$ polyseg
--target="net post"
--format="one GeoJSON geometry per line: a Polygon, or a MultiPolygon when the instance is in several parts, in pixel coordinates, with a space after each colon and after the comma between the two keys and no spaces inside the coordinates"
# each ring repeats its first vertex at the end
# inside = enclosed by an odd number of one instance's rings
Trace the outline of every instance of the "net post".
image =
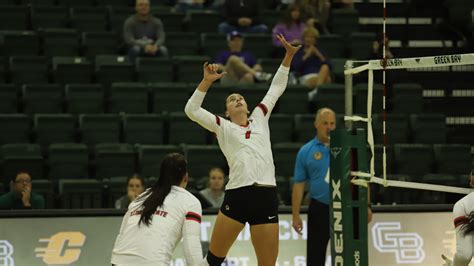
{"type": "Polygon", "coordinates": [[[343,129],[338,129],[331,132],[330,157],[330,223],[332,228],[331,245],[332,266],[368,266],[368,241],[367,214],[368,198],[367,188],[363,186],[356,186],[351,183],[350,171],[359,171],[368,172],[366,140],[366,131],[363,129],[358,129],[354,131],[343,129]]]}
{"type": "MultiPolygon", "coordinates": [[[[345,74],[345,115],[348,116],[352,116],[353,114],[353,96],[352,98],[353,92],[353,75],[351,74],[345,74]]],[[[345,64],[345,70],[349,70],[353,69],[354,63],[352,60],[347,60],[345,64]]],[[[345,124],[346,128],[352,128],[352,121],[345,121],[345,124]]]]}

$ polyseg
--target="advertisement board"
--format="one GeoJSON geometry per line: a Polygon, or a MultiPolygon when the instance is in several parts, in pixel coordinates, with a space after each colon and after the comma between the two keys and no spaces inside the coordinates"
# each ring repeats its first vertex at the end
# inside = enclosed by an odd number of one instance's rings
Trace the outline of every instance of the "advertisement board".
{"type": "MultiPolygon", "coordinates": [[[[82,265],[95,266],[110,265],[111,251],[123,217],[115,217],[25,218],[0,218],[0,265],[8,266],[65,265],[82,265]]],[[[447,212],[424,212],[422,213],[374,213],[373,220],[369,225],[369,265],[391,266],[400,265],[434,265],[438,266],[442,264],[441,256],[442,252],[449,257],[453,256],[455,249],[455,237],[452,222],[451,214],[447,212]]],[[[278,262],[279,266],[305,265],[306,244],[306,232],[299,236],[291,227],[291,215],[287,214],[279,215],[280,223],[280,242],[278,262]]],[[[251,244],[249,227],[245,227],[230,251],[226,265],[244,266],[249,265],[257,265],[255,255],[251,244]]],[[[205,250],[211,235],[215,215],[207,215],[203,217],[201,236],[205,250]]],[[[171,266],[186,265],[181,248],[177,247],[171,266]]]]}

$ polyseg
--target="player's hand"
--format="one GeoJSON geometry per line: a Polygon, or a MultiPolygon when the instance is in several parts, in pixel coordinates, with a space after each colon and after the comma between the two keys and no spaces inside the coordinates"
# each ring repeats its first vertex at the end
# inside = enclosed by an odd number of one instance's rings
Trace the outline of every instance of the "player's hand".
{"type": "Polygon", "coordinates": [[[296,216],[298,217],[293,217],[292,226],[295,231],[299,234],[301,235],[302,233],[303,228],[303,224],[301,219],[300,216],[296,216]]]}
{"type": "Polygon", "coordinates": [[[287,42],[287,41],[283,35],[282,34],[278,34],[276,37],[282,44],[285,49],[287,54],[294,55],[301,47],[301,45],[294,46],[287,42]]]}
{"type": "Polygon", "coordinates": [[[219,73],[218,74],[219,66],[218,64],[210,64],[207,62],[205,62],[203,66],[203,78],[204,80],[209,82],[213,82],[219,79],[225,75],[227,74],[227,72],[223,72],[219,73]]]}
{"type": "Polygon", "coordinates": [[[452,264],[452,260],[447,258],[443,253],[441,256],[444,261],[443,266],[451,266],[452,264]]]}

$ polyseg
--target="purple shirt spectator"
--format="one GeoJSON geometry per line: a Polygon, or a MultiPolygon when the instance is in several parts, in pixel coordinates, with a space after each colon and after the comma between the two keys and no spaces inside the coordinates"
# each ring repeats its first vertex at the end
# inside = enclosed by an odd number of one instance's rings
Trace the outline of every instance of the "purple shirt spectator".
{"type": "Polygon", "coordinates": [[[301,39],[302,33],[306,25],[302,22],[298,24],[294,24],[289,27],[285,24],[285,23],[281,22],[277,24],[276,24],[272,31],[273,46],[274,45],[282,48],[282,44],[278,40],[276,37],[278,34],[282,34],[285,38],[290,43],[295,40],[299,40],[301,44],[301,39]]]}
{"type": "Polygon", "coordinates": [[[291,70],[295,72],[297,76],[302,76],[308,74],[315,73],[319,73],[320,69],[324,64],[328,65],[330,69],[332,69],[332,65],[327,54],[323,52],[318,48],[325,57],[326,57],[326,61],[322,62],[317,56],[313,55],[308,58],[305,60],[303,60],[304,53],[305,53],[303,48],[298,51],[293,58],[291,70]]]}

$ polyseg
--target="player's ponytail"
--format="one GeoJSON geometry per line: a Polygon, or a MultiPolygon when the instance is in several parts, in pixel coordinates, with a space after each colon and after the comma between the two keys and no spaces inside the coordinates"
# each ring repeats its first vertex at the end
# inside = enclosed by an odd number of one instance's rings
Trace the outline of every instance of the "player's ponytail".
{"type": "Polygon", "coordinates": [[[170,193],[172,185],[179,185],[187,173],[187,164],[184,155],[177,153],[173,153],[166,155],[161,164],[160,175],[157,181],[143,196],[148,196],[142,205],[143,207],[140,219],[138,224],[143,223],[148,226],[151,222],[154,214],[158,207],[162,206],[166,196],[170,193]]]}
{"type": "Polygon", "coordinates": [[[474,211],[472,211],[467,218],[468,220],[468,222],[462,226],[462,232],[466,237],[469,233],[470,234],[474,233],[474,211]]]}

